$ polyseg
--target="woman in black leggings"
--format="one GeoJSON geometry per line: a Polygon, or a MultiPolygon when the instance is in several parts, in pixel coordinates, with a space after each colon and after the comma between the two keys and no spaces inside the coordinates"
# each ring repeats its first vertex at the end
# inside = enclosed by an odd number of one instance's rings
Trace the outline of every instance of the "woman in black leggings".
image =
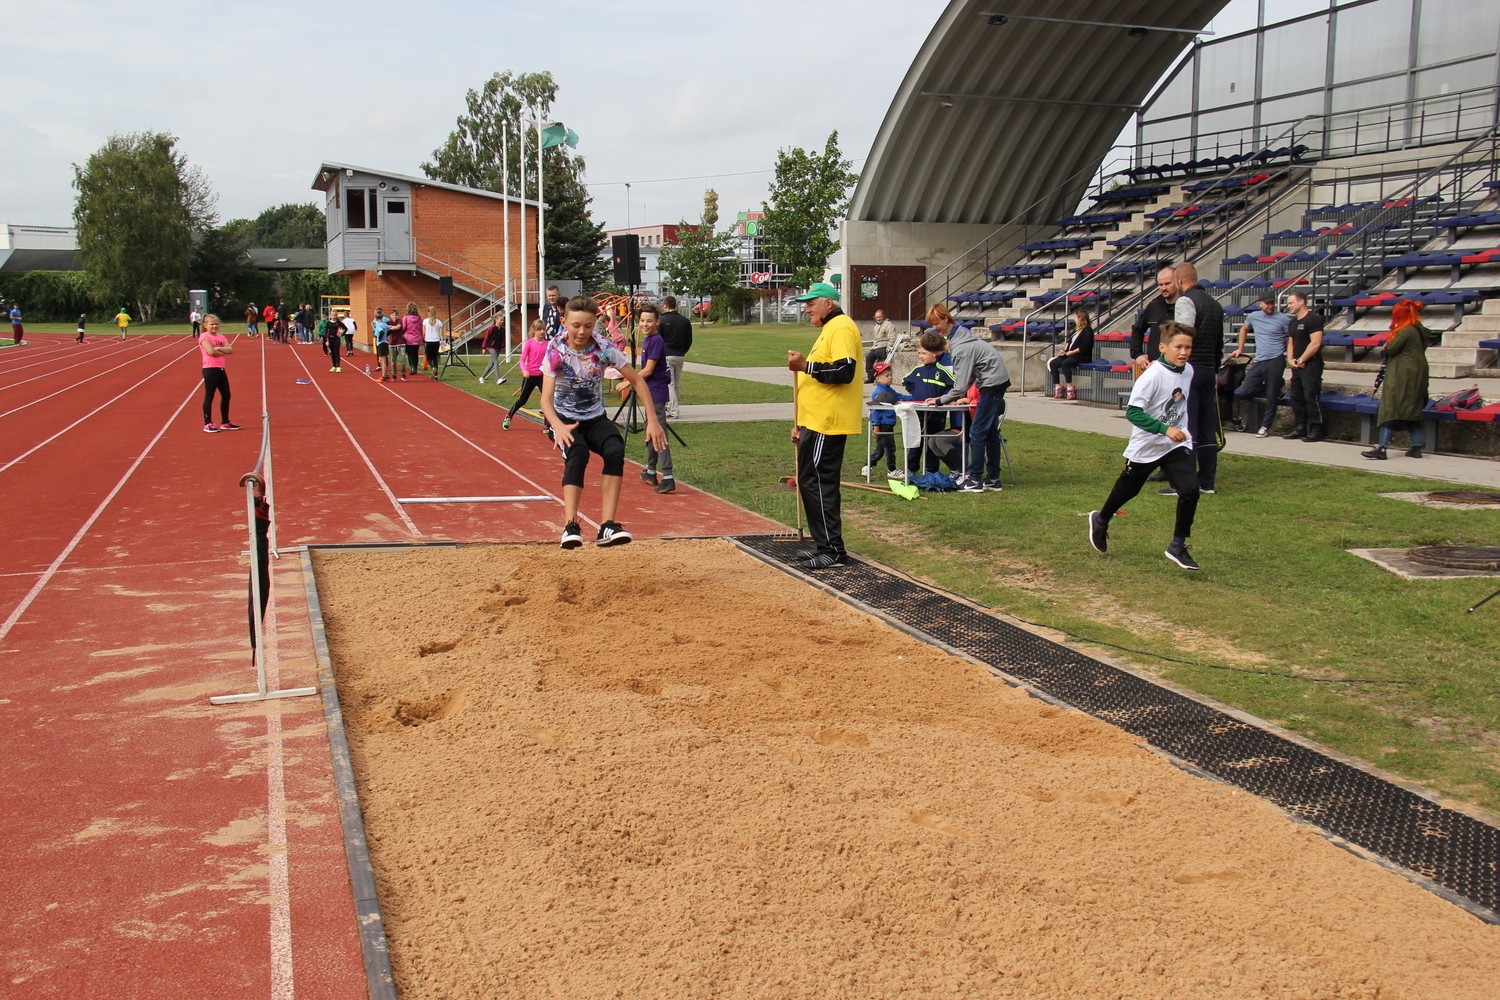
{"type": "Polygon", "coordinates": [[[224,358],[234,352],[227,337],[219,333],[220,320],[216,315],[210,314],[203,318],[198,342],[200,347],[203,379],[205,390],[203,401],[204,432],[211,433],[227,430],[240,430],[239,426],[229,421],[230,391],[224,358]],[[212,420],[212,402],[216,392],[220,398],[220,422],[216,425],[212,420]]]}

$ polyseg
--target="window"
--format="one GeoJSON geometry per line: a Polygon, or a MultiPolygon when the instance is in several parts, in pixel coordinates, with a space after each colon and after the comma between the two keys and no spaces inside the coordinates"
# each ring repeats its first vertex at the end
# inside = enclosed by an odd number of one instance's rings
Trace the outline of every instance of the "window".
{"type": "Polygon", "coordinates": [[[1338,10],[1335,17],[1334,83],[1341,83],[1406,70],[1410,63],[1412,0],[1378,0],[1370,4],[1338,10]]]}
{"type": "Polygon", "coordinates": [[[1420,15],[1418,47],[1418,65],[1424,65],[1494,52],[1500,39],[1500,5],[1472,0],[1423,0],[1420,15]]]}
{"type": "Polygon", "coordinates": [[[1152,104],[1144,111],[1143,116],[1149,121],[1189,113],[1192,109],[1193,59],[1186,59],[1171,81],[1165,86],[1152,104]]]}
{"type": "Polygon", "coordinates": [[[1262,97],[1269,98],[1324,87],[1327,52],[1327,20],[1317,18],[1267,31],[1264,36],[1262,80],[1262,97]]]}
{"type": "Polygon", "coordinates": [[[378,229],[379,212],[378,207],[378,191],[374,189],[364,189],[356,188],[347,190],[346,229],[378,229]]]}
{"type": "Polygon", "coordinates": [[[1272,24],[1320,11],[1327,11],[1329,7],[1329,0],[1264,0],[1262,24],[1272,24]]]}
{"type": "Polygon", "coordinates": [[[1208,109],[1255,100],[1255,68],[1257,35],[1251,34],[1203,46],[1199,54],[1199,109],[1208,109]]]}

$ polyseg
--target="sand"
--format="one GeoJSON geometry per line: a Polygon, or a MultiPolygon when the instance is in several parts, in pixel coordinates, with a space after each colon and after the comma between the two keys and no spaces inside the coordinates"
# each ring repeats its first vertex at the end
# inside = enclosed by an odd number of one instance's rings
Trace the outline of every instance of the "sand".
{"type": "Polygon", "coordinates": [[[1106,724],[1030,697],[971,663],[925,645],[717,541],[674,541],[566,553],[539,545],[317,554],[317,576],[401,998],[1037,997],[1098,998],[1494,998],[1500,978],[1500,931],[1379,866],[1346,852],[1252,796],[1185,773],[1106,724]]]}

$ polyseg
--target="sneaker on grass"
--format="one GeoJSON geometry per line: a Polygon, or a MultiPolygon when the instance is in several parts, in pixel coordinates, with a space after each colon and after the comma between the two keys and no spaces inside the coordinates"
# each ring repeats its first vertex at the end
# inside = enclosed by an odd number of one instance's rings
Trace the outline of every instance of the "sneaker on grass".
{"type": "Polygon", "coordinates": [[[629,543],[633,537],[617,521],[604,521],[599,530],[596,544],[602,547],[629,543]]]}
{"type": "Polygon", "coordinates": [[[1107,536],[1108,524],[1103,518],[1100,511],[1094,510],[1088,514],[1088,535],[1091,546],[1100,553],[1107,553],[1107,536]]]}
{"type": "Polygon", "coordinates": [[[1184,570],[1197,571],[1200,567],[1189,553],[1184,543],[1174,540],[1164,552],[1166,558],[1184,570]]]}
{"type": "Polygon", "coordinates": [[[568,550],[580,547],[583,541],[579,524],[575,521],[569,521],[565,527],[560,542],[561,548],[568,550]]]}
{"type": "Polygon", "coordinates": [[[978,480],[965,477],[959,482],[959,489],[964,492],[984,492],[984,486],[982,482],[978,480]]]}
{"type": "Polygon", "coordinates": [[[997,492],[1003,490],[1003,485],[1000,479],[995,479],[982,480],[982,486],[985,491],[993,491],[997,492]]]}

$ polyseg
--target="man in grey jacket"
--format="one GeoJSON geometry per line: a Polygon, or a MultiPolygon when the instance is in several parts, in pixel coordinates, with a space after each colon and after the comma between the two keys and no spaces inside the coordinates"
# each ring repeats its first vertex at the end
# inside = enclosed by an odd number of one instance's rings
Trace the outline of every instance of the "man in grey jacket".
{"type": "Polygon", "coordinates": [[[999,420],[1005,411],[1004,394],[1011,383],[1007,368],[999,352],[979,339],[967,328],[954,322],[944,306],[938,305],[928,312],[928,322],[947,337],[954,382],[953,389],[939,399],[942,405],[950,405],[966,398],[970,385],[978,385],[979,396],[974,415],[968,426],[969,434],[968,469],[959,487],[966,492],[1001,491],[999,420]]]}

